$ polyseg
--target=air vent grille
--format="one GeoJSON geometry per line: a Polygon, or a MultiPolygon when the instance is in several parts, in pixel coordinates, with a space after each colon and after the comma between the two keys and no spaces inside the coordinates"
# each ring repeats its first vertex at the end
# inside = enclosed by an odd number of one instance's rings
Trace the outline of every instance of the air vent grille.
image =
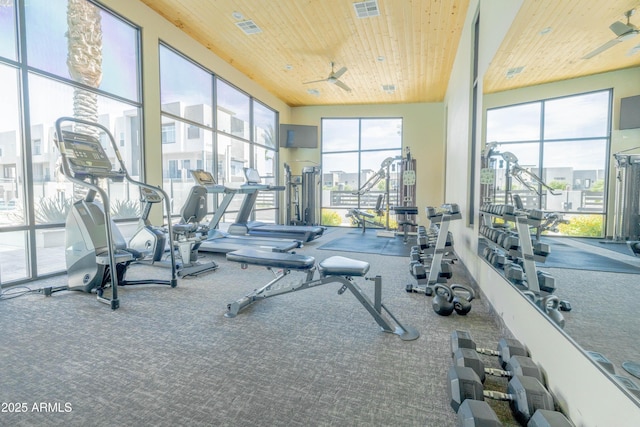
{"type": "Polygon", "coordinates": [[[359,18],[364,18],[376,16],[380,16],[380,12],[378,7],[377,0],[367,0],[369,1],[358,2],[353,4],[356,12],[356,16],[359,18]]]}
{"type": "Polygon", "coordinates": [[[396,90],[396,86],[392,84],[384,84],[386,85],[382,85],[382,89],[387,93],[390,94],[394,93],[396,90]]]}
{"type": "Polygon", "coordinates": [[[245,21],[237,22],[236,25],[246,34],[254,34],[261,33],[262,31],[253,20],[246,20],[245,21]]]}

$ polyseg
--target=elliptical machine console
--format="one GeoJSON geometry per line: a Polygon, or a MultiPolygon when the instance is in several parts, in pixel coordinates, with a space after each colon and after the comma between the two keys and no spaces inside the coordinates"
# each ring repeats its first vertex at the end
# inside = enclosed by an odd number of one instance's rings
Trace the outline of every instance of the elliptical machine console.
{"type": "MultiPolygon", "coordinates": [[[[125,275],[130,263],[142,256],[139,252],[128,248],[124,238],[111,218],[109,196],[99,184],[99,179],[107,179],[114,183],[126,181],[141,188],[147,189],[163,198],[167,215],[171,214],[168,196],[161,188],[133,180],[128,173],[114,139],[109,130],[100,124],[69,117],[61,117],[56,122],[56,141],[61,157],[61,171],[65,177],[74,183],[89,190],[83,198],[74,202],[68,215],[65,228],[65,255],[69,284],[68,289],[97,294],[98,301],[108,304],[114,310],[119,307],[118,286],[145,284],[157,284],[177,286],[177,276],[173,251],[171,251],[172,276],[170,280],[148,280],[126,281],[125,275]],[[114,167],[98,139],[93,135],[77,131],[63,130],[63,123],[71,123],[77,127],[93,128],[106,134],[114,151],[119,164],[119,169],[114,167]],[[111,287],[111,296],[106,298],[103,291],[111,287]],[[101,201],[96,200],[97,195],[101,201]]],[[[171,234],[170,221],[168,225],[171,234]]]]}

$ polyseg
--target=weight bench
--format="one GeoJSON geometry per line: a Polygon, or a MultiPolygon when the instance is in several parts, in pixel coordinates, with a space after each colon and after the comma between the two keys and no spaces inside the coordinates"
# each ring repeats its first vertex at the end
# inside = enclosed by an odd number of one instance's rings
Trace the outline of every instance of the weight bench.
{"type": "Polygon", "coordinates": [[[349,210],[346,216],[353,218],[353,222],[358,226],[362,226],[362,233],[364,234],[366,231],[366,226],[367,222],[377,226],[381,226],[381,224],[375,222],[375,218],[383,215],[382,203],[384,199],[384,194],[380,194],[377,199],[376,204],[374,209],[375,214],[367,212],[365,209],[359,209],[355,208],[349,210]]]}
{"type": "Polygon", "coordinates": [[[339,296],[348,289],[372,316],[384,332],[397,334],[402,340],[408,341],[417,339],[420,335],[414,328],[403,326],[381,302],[382,277],[364,278],[375,282],[373,303],[357,284],[353,281],[353,277],[364,277],[369,270],[369,263],[339,256],[332,256],[316,264],[314,257],[297,254],[268,252],[252,249],[240,249],[226,254],[227,260],[241,263],[241,268],[246,269],[249,264],[263,266],[269,269],[280,269],[273,280],[261,288],[257,289],[227,306],[225,317],[235,317],[240,311],[259,300],[287,293],[303,290],[330,283],[338,283],[342,285],[338,292],[339,296]],[[289,275],[291,271],[305,272],[306,278],[299,283],[276,285],[280,280],[289,275]],[[396,326],[389,321],[384,312],[392,319],[396,326]],[[319,273],[319,278],[314,279],[316,269],[319,273]]]}

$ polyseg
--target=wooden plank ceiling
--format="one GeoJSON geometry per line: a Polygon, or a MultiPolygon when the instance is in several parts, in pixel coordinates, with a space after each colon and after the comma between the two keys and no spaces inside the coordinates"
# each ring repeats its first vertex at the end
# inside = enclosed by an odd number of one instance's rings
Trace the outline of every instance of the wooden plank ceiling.
{"type": "MultiPolygon", "coordinates": [[[[624,13],[635,8],[635,14],[630,17],[630,23],[640,28],[640,0],[575,0],[569,1],[547,0],[525,0],[503,42],[485,75],[483,83],[485,93],[490,93],[600,73],[620,69],[640,66],[640,34],[631,34],[629,39],[623,41],[589,59],[582,59],[588,54],[616,37],[616,35],[609,27],[616,20],[626,24],[627,20],[624,13]],[[522,72],[508,77],[508,71],[522,67],[522,72]]],[[[636,82],[640,90],[640,82],[636,82]]]]}
{"type": "MultiPolygon", "coordinates": [[[[353,0],[208,0],[140,0],[223,59],[291,106],[434,102],[443,101],[470,0],[385,0],[369,1],[377,4],[379,16],[357,18],[353,0]],[[348,68],[339,80],[352,90],[348,91],[326,81],[309,84],[304,82],[325,79],[331,74],[333,61],[335,71],[348,68]],[[236,24],[251,19],[262,31],[248,36],[236,24]],[[384,85],[396,86],[394,91],[382,89],[384,85]]],[[[485,92],[494,92],[640,65],[640,53],[627,55],[633,47],[640,44],[640,36],[624,41],[587,61],[581,57],[615,37],[608,25],[618,20],[625,22],[624,12],[634,8],[639,9],[630,22],[640,26],[640,0],[524,0],[523,5],[489,68],[484,81],[485,92]],[[508,69],[523,67],[522,72],[507,79],[508,69]],[[540,34],[547,27],[550,31],[540,34]]]]}

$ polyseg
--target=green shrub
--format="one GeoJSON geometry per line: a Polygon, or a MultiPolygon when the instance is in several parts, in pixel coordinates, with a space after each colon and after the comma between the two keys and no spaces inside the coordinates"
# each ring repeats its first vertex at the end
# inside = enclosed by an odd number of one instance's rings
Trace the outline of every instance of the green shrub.
{"type": "Polygon", "coordinates": [[[559,224],[558,228],[561,234],[566,236],[587,237],[602,237],[603,233],[603,217],[600,215],[577,215],[565,219],[569,219],[569,224],[559,224]]]}
{"type": "Polygon", "coordinates": [[[322,209],[322,217],[321,221],[322,225],[331,226],[340,226],[342,223],[342,219],[340,215],[336,212],[332,210],[322,209]]]}

